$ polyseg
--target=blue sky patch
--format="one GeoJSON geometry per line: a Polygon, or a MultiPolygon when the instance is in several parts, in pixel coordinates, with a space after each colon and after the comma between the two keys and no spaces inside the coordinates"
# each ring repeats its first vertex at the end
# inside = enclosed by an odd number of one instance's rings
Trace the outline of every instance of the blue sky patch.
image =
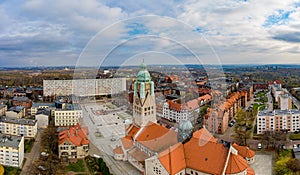
{"type": "Polygon", "coordinates": [[[289,20],[289,18],[290,14],[294,11],[290,11],[278,10],[276,15],[274,14],[268,17],[263,26],[266,27],[270,27],[274,25],[279,25],[283,24],[289,20]]]}
{"type": "Polygon", "coordinates": [[[135,23],[128,25],[127,28],[132,29],[126,33],[129,33],[127,34],[131,36],[136,35],[143,35],[148,34],[149,30],[146,28],[144,24],[138,23],[135,23]]]}

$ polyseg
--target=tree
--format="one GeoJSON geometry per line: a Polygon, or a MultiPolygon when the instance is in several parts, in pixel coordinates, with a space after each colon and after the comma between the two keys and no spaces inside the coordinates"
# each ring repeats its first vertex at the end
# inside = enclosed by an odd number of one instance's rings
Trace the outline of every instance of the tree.
{"type": "Polygon", "coordinates": [[[287,168],[294,172],[296,172],[300,170],[299,162],[298,159],[294,158],[290,158],[292,159],[289,159],[286,163],[287,168]]]}
{"type": "Polygon", "coordinates": [[[48,128],[45,129],[41,136],[41,146],[49,150],[49,151],[52,155],[53,153],[56,154],[58,153],[58,137],[56,132],[56,128],[53,126],[49,125],[48,128]]]}

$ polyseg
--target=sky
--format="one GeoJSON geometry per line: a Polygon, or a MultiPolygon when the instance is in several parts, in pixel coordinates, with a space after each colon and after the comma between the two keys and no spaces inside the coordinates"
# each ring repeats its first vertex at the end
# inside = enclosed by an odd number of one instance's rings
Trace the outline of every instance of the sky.
{"type": "Polygon", "coordinates": [[[300,64],[300,2],[293,0],[276,1],[272,0],[160,0],[143,1],[129,0],[124,1],[116,0],[31,0],[0,0],[0,67],[7,66],[40,66],[95,65],[104,64],[108,65],[133,64],[142,60],[137,56],[142,56],[146,63],[176,63],[185,64],[189,63],[218,64],[300,64]]]}

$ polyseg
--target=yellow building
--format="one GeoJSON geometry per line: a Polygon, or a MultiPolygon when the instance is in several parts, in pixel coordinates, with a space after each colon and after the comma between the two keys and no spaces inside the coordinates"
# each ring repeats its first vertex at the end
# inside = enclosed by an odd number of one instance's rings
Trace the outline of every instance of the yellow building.
{"type": "Polygon", "coordinates": [[[0,134],[0,164],[1,164],[5,166],[17,167],[21,168],[24,158],[24,137],[12,136],[10,135],[9,137],[8,135],[0,134]]]}
{"type": "Polygon", "coordinates": [[[79,123],[79,119],[82,118],[82,111],[79,107],[78,105],[78,108],[73,107],[75,106],[70,106],[69,108],[63,109],[56,109],[54,113],[55,121],[55,126],[73,126],[79,123]]]}
{"type": "Polygon", "coordinates": [[[10,118],[4,116],[0,116],[0,129],[1,133],[10,135],[23,136],[27,138],[35,138],[37,134],[37,122],[36,120],[28,119],[10,118]]]}

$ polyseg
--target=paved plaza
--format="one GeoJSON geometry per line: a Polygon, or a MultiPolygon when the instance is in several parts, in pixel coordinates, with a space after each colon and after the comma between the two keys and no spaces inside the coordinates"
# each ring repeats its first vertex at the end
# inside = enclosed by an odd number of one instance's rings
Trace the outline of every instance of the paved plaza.
{"type": "Polygon", "coordinates": [[[250,165],[253,169],[255,173],[255,175],[272,175],[272,167],[273,161],[272,156],[273,158],[273,152],[266,152],[268,153],[260,152],[256,152],[255,161],[252,165],[250,165]]]}
{"type": "Polygon", "coordinates": [[[114,106],[110,103],[108,105],[104,104],[88,103],[86,104],[82,104],[83,114],[83,118],[84,124],[88,127],[89,131],[89,138],[91,142],[90,151],[90,156],[98,155],[103,158],[106,163],[113,174],[128,175],[140,175],[140,172],[135,168],[128,162],[114,160],[113,155],[113,149],[121,143],[119,139],[125,136],[125,120],[133,118],[126,112],[125,106],[118,108],[114,106]],[[116,140],[112,140],[113,137],[116,140]]]}

